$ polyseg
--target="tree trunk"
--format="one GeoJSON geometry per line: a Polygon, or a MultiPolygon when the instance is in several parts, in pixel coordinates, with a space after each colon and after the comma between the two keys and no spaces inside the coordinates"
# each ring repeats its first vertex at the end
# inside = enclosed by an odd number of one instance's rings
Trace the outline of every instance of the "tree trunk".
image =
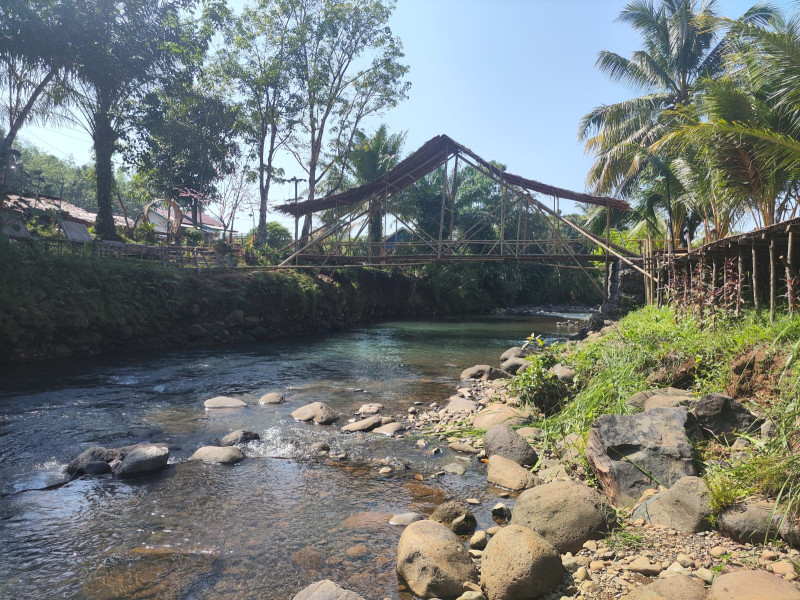
{"type": "Polygon", "coordinates": [[[96,234],[102,237],[116,237],[112,207],[113,178],[112,159],[116,144],[116,134],[113,129],[108,112],[103,109],[94,114],[93,138],[96,161],[96,185],[98,212],[95,227],[96,234]]]}

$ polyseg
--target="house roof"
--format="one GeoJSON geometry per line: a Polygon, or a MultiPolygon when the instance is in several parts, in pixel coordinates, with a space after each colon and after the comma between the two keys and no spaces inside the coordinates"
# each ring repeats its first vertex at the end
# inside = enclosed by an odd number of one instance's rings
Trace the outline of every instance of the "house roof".
{"type": "Polygon", "coordinates": [[[576,192],[552,186],[503,171],[446,135],[440,135],[433,138],[376,180],[340,193],[327,196],[323,198],[297,203],[289,203],[278,206],[277,210],[292,215],[299,216],[330,209],[361,204],[374,195],[379,194],[394,194],[410,186],[445,162],[453,154],[467,157],[510,186],[583,203],[610,207],[619,210],[630,211],[628,203],[622,200],[576,192]]]}
{"type": "MultiPolygon", "coordinates": [[[[206,214],[200,213],[198,216],[199,225],[215,228],[224,229],[224,225],[219,221],[206,214]]],[[[191,214],[183,213],[183,216],[181,224],[182,227],[195,227],[196,225],[191,218],[191,214]]],[[[150,210],[154,211],[165,219],[167,219],[168,211],[160,208],[151,208],[150,210]]],[[[170,213],[170,219],[174,218],[174,215],[170,213]]]]}
{"type": "MultiPolygon", "coordinates": [[[[88,226],[94,224],[97,215],[62,199],[55,197],[41,195],[37,197],[29,196],[8,195],[4,203],[5,207],[16,212],[27,213],[38,211],[53,211],[64,220],[78,222],[88,226]]],[[[126,226],[125,217],[114,215],[115,226],[126,226]]]]}

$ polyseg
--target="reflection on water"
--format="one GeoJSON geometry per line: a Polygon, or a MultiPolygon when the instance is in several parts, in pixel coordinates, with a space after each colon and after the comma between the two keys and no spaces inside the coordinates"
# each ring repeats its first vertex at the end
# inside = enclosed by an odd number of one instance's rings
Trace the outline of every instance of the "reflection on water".
{"type": "Polygon", "coordinates": [[[465,477],[433,475],[453,456],[433,456],[407,442],[371,435],[341,435],[338,427],[318,427],[293,422],[288,414],[301,403],[319,400],[350,414],[367,401],[384,403],[386,414],[402,415],[415,400],[427,403],[449,395],[462,368],[492,359],[531,333],[563,333],[551,318],[491,317],[467,321],[395,322],[355,329],[338,335],[228,349],[164,353],[98,362],[68,362],[47,367],[37,366],[0,373],[0,492],[10,494],[0,500],[0,597],[23,598],[59,597],[72,598],[288,598],[310,582],[327,577],[368,597],[406,598],[398,591],[394,565],[399,528],[388,525],[388,514],[411,511],[429,512],[447,497],[476,497],[485,501],[475,512],[483,528],[491,525],[492,492],[486,489],[482,467],[474,458],[465,477]],[[63,481],[63,465],[89,445],[120,446],[143,441],[171,442],[172,460],[164,474],[124,482],[107,477],[74,481],[56,489],[15,493],[63,481]],[[233,467],[183,462],[196,449],[239,427],[258,432],[262,439],[244,446],[249,459],[233,467]],[[221,394],[242,397],[249,405],[238,411],[219,413],[203,411],[202,400],[221,394]],[[347,453],[346,462],[306,460],[305,448],[320,439],[330,443],[334,453],[347,453]],[[268,391],[285,390],[289,401],[281,406],[258,406],[257,399],[268,391]],[[392,476],[379,476],[375,459],[385,459],[396,468],[392,476]]]}

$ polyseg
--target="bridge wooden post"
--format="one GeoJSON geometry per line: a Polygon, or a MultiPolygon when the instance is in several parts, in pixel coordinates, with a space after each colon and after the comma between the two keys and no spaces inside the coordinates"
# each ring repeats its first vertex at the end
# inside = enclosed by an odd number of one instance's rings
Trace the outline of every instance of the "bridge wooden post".
{"type": "Polygon", "coordinates": [[[443,169],[443,175],[442,196],[440,216],[440,222],[438,244],[438,250],[437,255],[440,260],[442,256],[443,238],[444,226],[445,204],[446,202],[448,185],[447,184],[447,161],[444,162],[443,169]]]}

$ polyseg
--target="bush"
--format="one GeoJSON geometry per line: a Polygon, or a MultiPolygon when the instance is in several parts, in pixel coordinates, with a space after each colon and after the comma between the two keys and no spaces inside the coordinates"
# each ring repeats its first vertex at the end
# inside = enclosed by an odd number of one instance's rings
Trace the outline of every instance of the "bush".
{"type": "Polygon", "coordinates": [[[526,404],[533,405],[545,411],[551,411],[554,407],[559,406],[568,394],[568,387],[549,370],[559,361],[563,346],[559,344],[545,346],[545,342],[540,338],[532,336],[526,341],[525,347],[532,345],[538,346],[538,351],[530,355],[526,359],[530,364],[510,381],[510,388],[512,392],[519,396],[520,400],[526,404]]]}
{"type": "Polygon", "coordinates": [[[191,228],[184,230],[183,235],[185,245],[190,246],[198,246],[203,244],[204,238],[204,233],[198,229],[191,228]]]}

